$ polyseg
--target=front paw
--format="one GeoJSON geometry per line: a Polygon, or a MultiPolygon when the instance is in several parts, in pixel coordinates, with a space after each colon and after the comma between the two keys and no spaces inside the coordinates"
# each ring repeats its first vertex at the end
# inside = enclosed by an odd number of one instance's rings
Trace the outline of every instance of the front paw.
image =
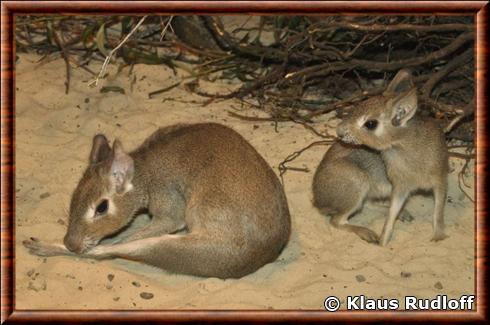
{"type": "Polygon", "coordinates": [[[387,234],[383,232],[380,237],[378,245],[383,247],[387,246],[391,238],[391,234],[387,234]]]}
{"type": "Polygon", "coordinates": [[[443,231],[436,231],[433,235],[431,239],[432,242],[437,242],[443,240],[448,237],[443,231]]]}
{"type": "Polygon", "coordinates": [[[29,238],[31,239],[25,240],[21,243],[28,249],[30,253],[34,255],[46,257],[49,256],[61,255],[62,251],[59,246],[39,241],[39,239],[32,237],[29,238]]]}
{"type": "MultiPolygon", "coordinates": [[[[86,252],[82,256],[97,259],[103,259],[112,257],[111,250],[114,246],[110,245],[98,245],[96,246],[91,248],[86,252]]],[[[126,244],[122,244],[120,245],[124,245],[126,244]]]]}

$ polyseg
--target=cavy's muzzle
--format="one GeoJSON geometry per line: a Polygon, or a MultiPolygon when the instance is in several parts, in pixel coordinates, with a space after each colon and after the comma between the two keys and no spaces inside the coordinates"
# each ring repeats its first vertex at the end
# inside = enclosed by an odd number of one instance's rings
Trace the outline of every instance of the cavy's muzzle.
{"type": "Polygon", "coordinates": [[[78,254],[82,252],[83,250],[83,242],[77,238],[68,234],[66,234],[63,241],[66,248],[70,251],[78,254]]]}
{"type": "Polygon", "coordinates": [[[93,240],[90,238],[82,238],[76,235],[73,235],[69,233],[67,233],[64,238],[64,244],[67,249],[72,252],[79,254],[83,253],[97,244],[97,241],[93,240]]]}
{"type": "Polygon", "coordinates": [[[339,124],[336,130],[337,136],[341,141],[346,143],[353,144],[359,144],[359,141],[354,137],[352,135],[348,130],[342,122],[341,124],[339,124]]]}

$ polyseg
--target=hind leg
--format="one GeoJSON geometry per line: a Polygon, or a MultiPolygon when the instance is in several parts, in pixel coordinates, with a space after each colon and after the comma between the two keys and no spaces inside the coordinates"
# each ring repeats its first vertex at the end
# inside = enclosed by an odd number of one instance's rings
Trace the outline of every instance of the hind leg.
{"type": "Polygon", "coordinates": [[[253,261],[241,261],[241,256],[230,247],[230,240],[225,238],[218,238],[205,233],[190,233],[186,234],[168,234],[156,237],[145,238],[131,242],[107,246],[103,245],[96,246],[82,256],[98,259],[115,258],[122,258],[152,265],[171,272],[201,276],[226,278],[243,276],[251,271],[248,267],[253,261]]]}
{"type": "Polygon", "coordinates": [[[345,177],[343,180],[343,187],[350,190],[346,191],[338,190],[336,198],[337,202],[342,202],[342,207],[338,206],[335,210],[340,212],[332,216],[330,223],[335,227],[339,229],[355,233],[357,235],[362,239],[370,243],[378,243],[378,237],[375,232],[365,227],[348,224],[348,219],[358,211],[361,210],[364,202],[367,198],[370,187],[363,176],[365,176],[364,172],[352,168],[352,173],[349,173],[349,177],[345,177]]]}
{"type": "Polygon", "coordinates": [[[235,267],[236,260],[230,252],[229,244],[217,238],[202,234],[177,234],[171,235],[167,234],[161,236],[144,238],[130,242],[121,243],[110,245],[99,245],[81,254],[76,254],[69,251],[62,245],[43,243],[34,238],[23,242],[24,246],[33,254],[40,256],[49,256],[64,255],[96,259],[102,259],[121,258],[140,262],[158,267],[172,272],[205,276],[213,276],[225,278],[230,277],[238,277],[244,266],[235,267]]]}
{"type": "Polygon", "coordinates": [[[445,187],[439,188],[434,189],[434,198],[435,202],[434,205],[433,228],[433,232],[432,241],[439,241],[448,238],[444,231],[444,207],[446,199],[447,191],[445,187]]]}
{"type": "Polygon", "coordinates": [[[65,246],[61,244],[49,243],[41,241],[38,239],[31,236],[28,240],[24,240],[22,243],[28,250],[31,254],[39,256],[47,257],[52,256],[64,256],[62,255],[71,256],[75,256],[78,255],[68,250],[65,246]]]}

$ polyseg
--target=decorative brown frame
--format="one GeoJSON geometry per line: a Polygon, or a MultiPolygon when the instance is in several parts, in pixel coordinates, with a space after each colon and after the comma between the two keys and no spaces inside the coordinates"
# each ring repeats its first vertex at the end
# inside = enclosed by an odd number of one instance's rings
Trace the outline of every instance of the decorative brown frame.
{"type": "Polygon", "coordinates": [[[488,144],[486,135],[487,125],[487,68],[488,42],[487,37],[488,1],[316,1],[168,1],[164,2],[138,1],[59,1],[55,2],[39,1],[3,1],[1,7],[1,194],[1,322],[27,322],[36,321],[45,322],[132,321],[154,322],[159,321],[238,321],[329,321],[447,321],[454,320],[486,323],[488,310],[486,286],[487,282],[487,208],[485,196],[487,182],[486,155],[488,144]],[[475,258],[477,312],[339,312],[287,310],[265,311],[260,310],[228,311],[187,310],[137,311],[120,310],[106,311],[93,310],[81,311],[55,311],[15,310],[14,273],[15,269],[14,248],[15,237],[14,228],[15,204],[14,200],[15,144],[14,58],[13,35],[13,15],[18,14],[46,14],[59,12],[93,14],[132,14],[136,13],[169,14],[188,14],[192,13],[211,14],[336,14],[340,13],[351,14],[425,14],[475,14],[477,27],[476,50],[477,109],[476,114],[476,216],[475,231],[476,237],[475,258]]]}

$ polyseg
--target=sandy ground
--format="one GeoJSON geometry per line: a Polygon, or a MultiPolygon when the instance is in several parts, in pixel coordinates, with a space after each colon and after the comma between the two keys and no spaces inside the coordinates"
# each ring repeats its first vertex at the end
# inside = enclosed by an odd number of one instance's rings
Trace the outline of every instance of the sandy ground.
{"type": "MultiPolygon", "coordinates": [[[[109,68],[110,76],[102,84],[122,86],[127,93],[100,93],[98,89],[86,86],[91,77],[85,70],[73,69],[70,94],[64,95],[65,67],[61,58],[38,64],[39,56],[22,54],[16,66],[16,212],[15,297],[16,309],[322,309],[325,297],[334,295],[344,301],[347,295],[365,295],[372,298],[401,298],[407,295],[430,298],[443,293],[451,297],[474,293],[474,204],[463,195],[457,184],[457,172],[461,166],[461,160],[452,159],[448,202],[446,206],[447,239],[439,243],[430,242],[433,201],[431,197],[413,197],[406,208],[416,219],[411,222],[397,222],[392,242],[384,248],[366,243],[354,235],[333,229],[326,218],[313,207],[311,188],[313,173],[325,151],[326,146],[315,146],[290,164],[295,167],[307,167],[310,173],[288,171],[284,179],[292,220],[292,234],[289,244],[278,260],[241,279],[226,280],[179,275],[129,261],[117,260],[97,261],[68,257],[40,258],[29,254],[20,242],[32,236],[48,241],[60,242],[65,233],[70,196],[86,165],[93,135],[102,131],[111,139],[118,137],[128,149],[134,148],[158,127],[183,122],[218,122],[233,128],[248,140],[278,173],[277,165],[289,154],[319,139],[299,124],[281,122],[276,129],[268,122],[247,122],[229,116],[227,111],[241,106],[233,100],[202,106],[203,98],[189,94],[182,86],[148,100],[148,92],[168,86],[179,80],[184,73],[175,76],[167,67],[136,65],[130,76],[128,67],[116,75],[114,65],[109,68]],[[153,293],[153,299],[142,299],[141,292],[153,293]],[[134,77],[138,80],[131,89],[130,84],[134,77]]],[[[352,220],[380,232],[387,212],[387,205],[371,204],[352,220]]],[[[225,92],[233,85],[221,84],[210,90],[225,92]]],[[[327,115],[319,126],[335,125],[327,115]]],[[[256,116],[261,112],[247,110],[240,113],[256,116]]],[[[100,65],[94,64],[91,68],[97,72],[100,65]]],[[[471,174],[467,178],[468,183],[473,186],[471,174]]],[[[473,187],[466,190],[473,193],[473,187]]]]}

